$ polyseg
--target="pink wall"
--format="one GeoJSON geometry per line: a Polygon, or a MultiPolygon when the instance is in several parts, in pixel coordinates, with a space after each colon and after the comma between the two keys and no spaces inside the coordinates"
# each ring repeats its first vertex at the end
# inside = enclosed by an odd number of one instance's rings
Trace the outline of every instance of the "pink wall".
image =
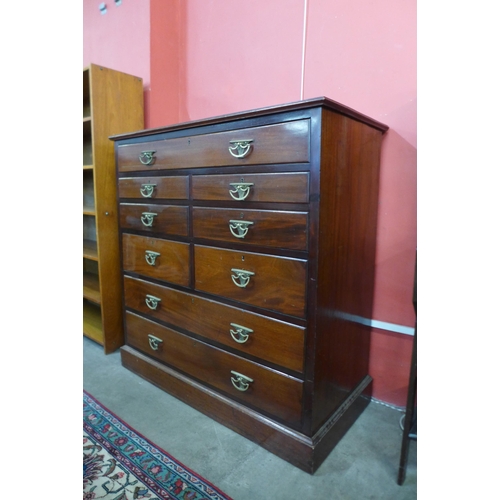
{"type": "Polygon", "coordinates": [[[145,122],[148,123],[148,100],[150,88],[150,7],[149,0],[134,1],[128,0],[123,0],[121,5],[117,6],[113,0],[83,0],[83,68],[91,63],[97,64],[137,76],[142,78],[145,92],[145,122]],[[107,14],[101,15],[99,8],[100,3],[105,3],[107,7],[107,14]]]}
{"type": "MultiPolygon", "coordinates": [[[[384,139],[382,151],[376,285],[373,320],[409,327],[413,327],[415,319],[411,300],[416,242],[416,1],[386,0],[255,0],[248,2],[221,0],[152,0],[141,2],[124,1],[119,8],[108,0],[108,22],[98,13],[98,1],[84,0],[84,59],[103,53],[95,40],[111,44],[106,53],[109,67],[123,69],[125,61],[139,70],[152,91],[146,100],[146,124],[148,128],[276,104],[325,95],[389,125],[390,129],[384,139]],[[134,22],[142,23],[150,16],[150,32],[130,54],[117,42],[134,22]],[[111,14],[123,7],[130,8],[130,16],[123,19],[111,22],[111,14]],[[147,70],[142,67],[149,58],[150,66],[147,70]],[[85,14],[90,5],[95,13],[85,14]],[[303,36],[305,23],[306,27],[305,46],[303,36]]],[[[374,377],[374,397],[401,406],[405,404],[412,340],[411,336],[373,328],[370,374],[374,377]]]]}

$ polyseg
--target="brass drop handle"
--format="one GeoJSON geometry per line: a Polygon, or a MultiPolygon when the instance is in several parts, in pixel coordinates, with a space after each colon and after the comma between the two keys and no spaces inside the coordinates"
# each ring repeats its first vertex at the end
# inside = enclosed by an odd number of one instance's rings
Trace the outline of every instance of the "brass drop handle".
{"type": "Polygon", "coordinates": [[[229,151],[232,156],[240,159],[245,157],[251,152],[253,139],[243,139],[241,140],[237,140],[229,141],[230,145],[228,148],[229,151]]]}
{"type": "Polygon", "coordinates": [[[161,299],[157,297],[147,294],[145,300],[146,305],[152,310],[156,310],[158,306],[161,301],[161,299]]]}
{"type": "Polygon", "coordinates": [[[238,390],[243,392],[247,390],[249,387],[252,382],[253,384],[253,379],[237,372],[235,371],[231,371],[231,373],[235,377],[231,377],[231,381],[234,387],[238,390]]]}
{"type": "Polygon", "coordinates": [[[141,195],[146,198],[151,198],[153,193],[156,186],[156,184],[142,184],[140,190],[141,195]]]}
{"type": "Polygon", "coordinates": [[[163,340],[151,334],[148,334],[148,336],[149,344],[152,350],[158,350],[160,346],[163,342],[163,340]]]}
{"type": "Polygon", "coordinates": [[[239,220],[229,220],[229,228],[233,236],[240,239],[245,238],[248,232],[250,226],[254,224],[254,222],[239,220]]]}
{"type": "Polygon", "coordinates": [[[250,188],[255,184],[251,183],[239,182],[231,183],[229,185],[234,188],[233,190],[229,189],[229,193],[232,198],[238,201],[242,201],[246,199],[250,192],[250,188]]]}
{"type": "Polygon", "coordinates": [[[233,268],[231,270],[232,273],[231,276],[233,283],[237,286],[241,288],[245,288],[248,284],[250,282],[250,278],[256,274],[254,272],[233,268]]]}
{"type": "Polygon", "coordinates": [[[230,327],[230,332],[231,336],[235,342],[240,343],[245,343],[249,339],[249,335],[254,332],[252,329],[239,325],[235,323],[230,323],[231,329],[230,327]]]}
{"type": "Polygon", "coordinates": [[[142,151],[139,155],[139,158],[140,162],[144,165],[151,165],[153,164],[155,160],[154,155],[156,152],[155,150],[150,150],[146,151],[142,151]]]}
{"type": "Polygon", "coordinates": [[[141,221],[144,226],[148,227],[152,227],[154,220],[154,216],[155,218],[158,214],[157,213],[147,212],[143,212],[141,216],[141,221]]]}
{"type": "Polygon", "coordinates": [[[160,253],[149,250],[145,250],[145,259],[149,266],[155,266],[156,262],[156,260],[160,255],[160,253]]]}

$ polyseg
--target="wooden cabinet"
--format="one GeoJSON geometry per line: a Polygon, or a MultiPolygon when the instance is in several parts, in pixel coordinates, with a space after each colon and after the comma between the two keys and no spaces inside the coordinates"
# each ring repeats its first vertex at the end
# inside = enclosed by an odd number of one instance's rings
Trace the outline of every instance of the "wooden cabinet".
{"type": "Polygon", "coordinates": [[[114,136],[117,161],[126,343],[121,349],[122,365],[309,473],[313,473],[368,403],[372,380],[368,373],[371,313],[373,297],[380,146],[386,126],[326,98],[315,99],[155,129],[114,136]]]}
{"type": "Polygon", "coordinates": [[[92,64],[83,70],[83,334],[103,345],[105,353],[112,352],[123,344],[122,298],[119,259],[118,219],[116,197],[116,174],[113,142],[109,139],[110,135],[134,130],[144,127],[143,114],[143,92],[142,79],[134,76],[92,64]]]}

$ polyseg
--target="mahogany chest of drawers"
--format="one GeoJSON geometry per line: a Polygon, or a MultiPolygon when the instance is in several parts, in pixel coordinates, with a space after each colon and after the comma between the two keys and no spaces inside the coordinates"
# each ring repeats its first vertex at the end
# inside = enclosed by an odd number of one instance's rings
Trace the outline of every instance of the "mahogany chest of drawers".
{"type": "Polygon", "coordinates": [[[126,345],[121,350],[122,365],[310,474],[314,472],[369,401],[372,380],[368,373],[370,330],[365,319],[372,317],[380,145],[386,126],[324,97],[310,100],[155,129],[114,136],[118,183],[126,345]]]}

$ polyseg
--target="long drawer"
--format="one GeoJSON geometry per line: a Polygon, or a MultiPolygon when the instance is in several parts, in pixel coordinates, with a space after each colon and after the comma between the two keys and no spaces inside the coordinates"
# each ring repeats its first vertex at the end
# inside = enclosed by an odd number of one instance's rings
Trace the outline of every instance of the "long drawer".
{"type": "Polygon", "coordinates": [[[305,317],[306,307],[306,286],[307,264],[306,260],[282,257],[195,245],[194,251],[195,259],[195,288],[209,293],[298,317],[305,317]]]}
{"type": "Polygon", "coordinates": [[[235,243],[254,244],[297,250],[307,250],[307,224],[308,216],[307,212],[298,212],[271,210],[251,210],[196,207],[193,210],[193,233],[195,237],[235,243]]]}
{"type": "Polygon", "coordinates": [[[120,206],[120,224],[123,229],[131,229],[173,235],[188,236],[188,207],[184,206],[123,203],[120,206]]]}
{"type": "Polygon", "coordinates": [[[228,346],[241,352],[297,372],[303,372],[304,356],[305,328],[220,303],[143,280],[125,276],[124,281],[124,295],[126,307],[150,316],[159,320],[228,346]],[[148,295],[160,299],[155,310],[151,309],[152,302],[146,302],[148,295]]]}
{"type": "Polygon", "coordinates": [[[307,203],[309,199],[309,174],[305,172],[289,172],[285,173],[246,174],[192,175],[192,195],[194,200],[213,201],[233,201],[288,203],[307,203]]]}
{"type": "Polygon", "coordinates": [[[118,194],[120,198],[157,199],[188,199],[189,193],[189,180],[188,176],[162,176],[155,177],[136,177],[122,178],[118,180],[118,194]]]}
{"type": "Polygon", "coordinates": [[[190,278],[189,251],[189,244],[149,237],[133,235],[124,233],[122,237],[123,265],[124,270],[185,286],[189,285],[190,278]]]}
{"type": "Polygon", "coordinates": [[[258,127],[253,127],[231,131],[152,141],[137,144],[119,145],[117,149],[119,172],[148,170],[172,169],[218,166],[265,164],[300,163],[309,162],[309,120],[305,119],[258,127]]]}
{"type": "Polygon", "coordinates": [[[300,426],[303,382],[299,380],[209,345],[129,312],[126,312],[126,332],[128,344],[166,363],[208,385],[216,388],[247,404],[260,409],[296,427],[300,426]]]}

